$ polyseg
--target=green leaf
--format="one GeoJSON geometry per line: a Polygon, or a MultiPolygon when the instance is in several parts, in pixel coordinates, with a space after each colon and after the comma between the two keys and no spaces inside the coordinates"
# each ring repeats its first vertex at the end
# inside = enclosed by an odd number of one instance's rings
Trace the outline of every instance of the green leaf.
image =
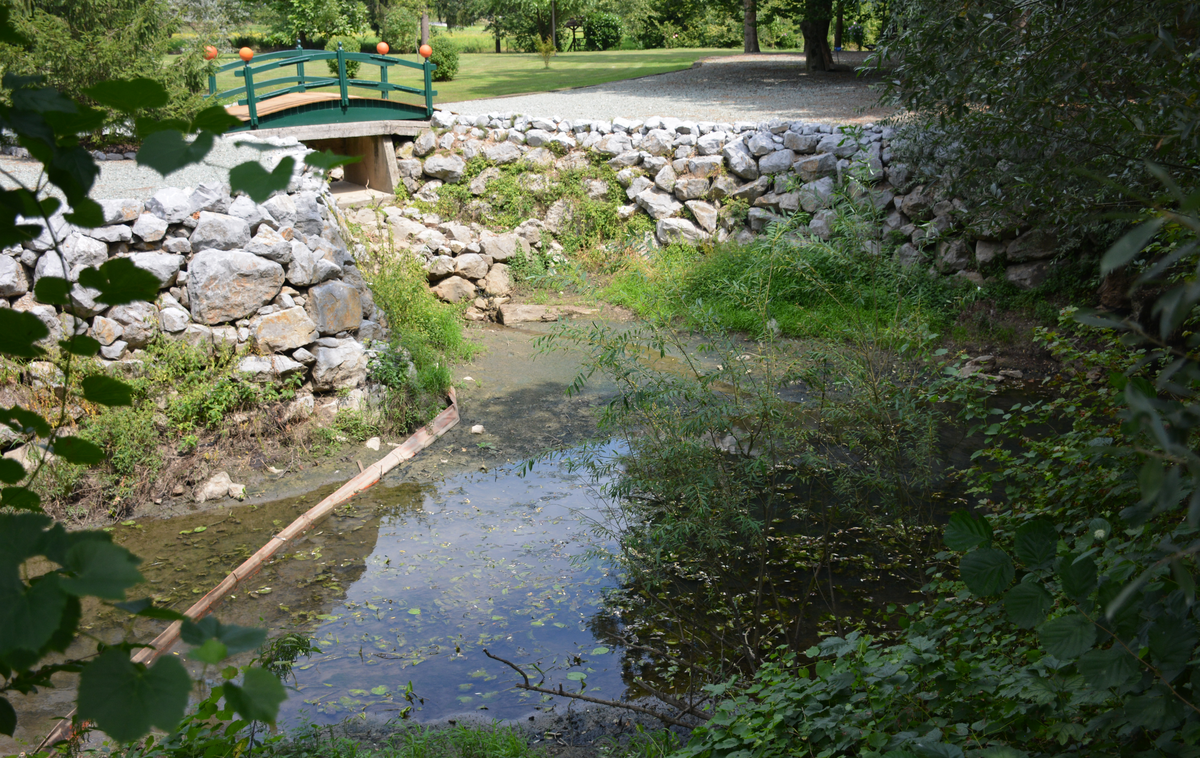
{"type": "Polygon", "coordinates": [[[232,191],[242,191],[253,200],[260,203],[268,199],[272,193],[286,189],[290,183],[296,160],[290,156],[285,156],[270,173],[257,162],[247,162],[234,167],[230,172],[230,183],[232,191]]]}
{"type": "Polygon", "coordinates": [[[78,596],[91,596],[111,600],[124,600],[126,589],[142,581],[143,577],[137,569],[140,559],[124,548],[106,541],[88,540],[75,545],[67,553],[65,567],[75,575],[60,581],[64,590],[78,596]]]}
{"type": "Polygon", "coordinates": [[[966,551],[978,546],[990,546],[992,538],[992,528],[984,517],[976,517],[965,511],[957,511],[951,517],[950,521],[945,530],[944,540],[947,547],[952,550],[959,551],[966,551]]]}
{"type": "Polygon", "coordinates": [[[23,480],[26,474],[24,467],[17,461],[10,459],[0,459],[0,481],[9,484],[15,484],[23,480]]]}
{"type": "Polygon", "coordinates": [[[35,492],[24,487],[6,487],[0,490],[0,507],[11,508],[15,510],[40,511],[40,496],[35,492]]]}
{"type": "MultiPolygon", "coordinates": [[[[40,547],[44,531],[54,523],[50,517],[38,514],[14,514],[0,513],[0,572],[14,569],[28,559],[41,553],[40,547]]],[[[0,584],[4,583],[3,574],[0,573],[0,584]]]]}
{"type": "Polygon", "coordinates": [[[79,285],[100,291],[95,299],[107,305],[120,305],[138,301],[153,302],[157,296],[160,283],[156,276],[148,271],[138,267],[129,258],[114,258],[107,261],[97,269],[88,267],[81,270],[79,276],[79,285]]]}
{"type": "Polygon", "coordinates": [[[105,225],[105,217],[99,203],[89,198],[75,198],[70,211],[64,214],[64,219],[77,226],[85,228],[95,228],[105,225]]]}
{"type": "Polygon", "coordinates": [[[135,129],[138,137],[144,140],[152,134],[162,131],[176,131],[182,134],[188,133],[192,128],[187,121],[177,118],[162,119],[143,116],[138,116],[135,121],[135,129]]]}
{"type": "Polygon", "coordinates": [[[1178,669],[1186,665],[1192,658],[1197,639],[1195,627],[1191,621],[1169,616],[1160,616],[1154,620],[1148,635],[1148,644],[1152,660],[1158,668],[1170,671],[1178,669]]]}
{"type": "Polygon", "coordinates": [[[15,710],[6,697],[0,697],[0,733],[10,737],[14,734],[17,723],[17,716],[15,710]]]}
{"type": "Polygon", "coordinates": [[[77,701],[79,718],[93,721],[112,738],[120,742],[129,742],[143,736],[153,727],[172,732],[183,716],[192,682],[179,660],[171,656],[161,657],[150,668],[131,662],[128,653],[116,648],[108,648],[80,673],[77,701]]]}
{"type": "Polygon", "coordinates": [[[122,406],[129,406],[133,404],[130,385],[106,375],[92,375],[83,379],[81,383],[84,397],[89,401],[97,404],[111,407],[122,406]]]}
{"type": "Polygon", "coordinates": [[[1110,247],[1101,260],[1101,275],[1106,274],[1125,265],[1137,255],[1153,238],[1165,221],[1165,217],[1157,217],[1136,227],[1127,233],[1123,237],[1110,247]]]}
{"type": "Polygon", "coordinates": [[[31,313],[13,310],[14,309],[0,309],[0,353],[22,358],[36,358],[42,355],[43,351],[33,343],[49,336],[48,328],[39,318],[31,313]]]}
{"type": "Polygon", "coordinates": [[[207,131],[217,134],[223,134],[231,128],[241,125],[242,121],[228,113],[224,106],[216,105],[199,112],[191,122],[191,132],[207,131]]]}
{"type": "Polygon", "coordinates": [[[209,638],[188,653],[188,658],[213,665],[220,663],[228,657],[229,653],[227,646],[215,638],[209,638]]]}
{"type": "Polygon", "coordinates": [[[88,466],[97,464],[105,460],[105,456],[103,452],[98,446],[79,437],[68,436],[57,439],[54,443],[52,452],[71,463],[88,466]]]}
{"type": "Polygon", "coordinates": [[[1087,598],[1097,587],[1097,568],[1091,557],[1078,558],[1075,554],[1070,554],[1060,559],[1058,565],[1058,574],[1064,594],[1076,601],[1080,602],[1087,598]]]}
{"type": "Polygon", "coordinates": [[[213,147],[214,137],[211,132],[202,132],[189,143],[184,137],[183,133],[173,129],[154,132],[145,138],[137,155],[137,165],[150,167],[164,177],[186,166],[198,163],[206,157],[213,147]]]}
{"type": "Polygon", "coordinates": [[[1107,689],[1122,686],[1141,673],[1141,665],[1140,660],[1118,645],[1104,650],[1091,650],[1080,658],[1077,664],[1080,673],[1088,684],[1094,688],[1107,689]]]}
{"type": "Polygon", "coordinates": [[[216,618],[209,616],[194,622],[184,621],[181,628],[181,636],[184,642],[193,645],[201,645],[207,639],[216,639],[226,646],[230,655],[259,647],[267,639],[265,630],[256,628],[221,624],[216,618]]]}
{"type": "Polygon", "coordinates": [[[73,355],[84,357],[90,357],[94,356],[98,353],[101,346],[99,342],[93,338],[81,335],[75,335],[70,339],[58,341],[60,348],[73,355]]]}
{"type": "Polygon", "coordinates": [[[605,646],[599,646],[594,648],[590,655],[604,655],[610,652],[609,648],[605,646]]]}
{"type": "Polygon", "coordinates": [[[313,152],[306,155],[304,159],[304,164],[327,171],[333,168],[358,162],[362,160],[362,156],[348,156],[336,154],[329,150],[321,152],[313,152]]]}
{"type": "Polygon", "coordinates": [[[1177,697],[1160,685],[1152,688],[1145,694],[1127,699],[1125,706],[1125,714],[1133,726],[1155,731],[1170,729],[1177,725],[1184,712],[1184,706],[1177,697]]]}
{"type": "Polygon", "coordinates": [[[581,681],[586,680],[587,676],[585,672],[577,671],[566,673],[566,679],[574,681],[581,681]]]}
{"type": "Polygon", "coordinates": [[[129,80],[110,80],[104,81],[83,90],[84,94],[103,105],[128,113],[143,109],[161,108],[168,104],[169,98],[167,91],[158,81],[147,78],[138,78],[129,80]]]}
{"type": "Polygon", "coordinates": [[[263,668],[248,668],[243,675],[243,684],[239,686],[229,683],[222,685],[227,705],[231,705],[237,713],[247,720],[274,723],[277,717],[280,704],[287,698],[286,690],[277,677],[263,668]]]}
{"type": "Polygon", "coordinates": [[[37,113],[54,112],[74,113],[77,107],[73,100],[61,93],[53,87],[21,87],[12,91],[11,96],[13,107],[20,110],[32,111],[37,113]]]}
{"type": "MultiPolygon", "coordinates": [[[[27,48],[31,43],[26,37],[19,33],[10,20],[10,16],[12,9],[7,6],[0,6],[0,43],[4,43],[23,48],[27,48]]],[[[11,88],[7,80],[6,75],[5,88],[11,88]]]]}
{"type": "Polygon", "coordinates": [[[1032,628],[1045,620],[1047,614],[1053,603],[1053,598],[1040,584],[1033,582],[1023,582],[1016,585],[1005,594],[1004,601],[1004,607],[1009,617],[1018,627],[1026,629],[1032,628]]]}
{"type": "Polygon", "coordinates": [[[1036,519],[1022,525],[1017,529],[1015,537],[1014,548],[1017,558],[1028,567],[1034,567],[1049,563],[1054,558],[1057,548],[1058,536],[1053,526],[1044,520],[1036,519]]]}
{"type": "Polygon", "coordinates": [[[18,406],[14,406],[10,408],[0,408],[0,423],[5,423],[20,434],[32,433],[44,437],[49,436],[51,430],[47,421],[38,414],[24,409],[18,406]]]}
{"type": "Polygon", "coordinates": [[[1043,647],[1052,655],[1062,660],[1073,660],[1091,649],[1096,640],[1096,627],[1090,620],[1078,613],[1070,613],[1044,623],[1037,632],[1043,647]]]}
{"type": "Polygon", "coordinates": [[[59,585],[57,575],[51,574],[34,581],[29,587],[20,583],[0,582],[0,660],[14,661],[13,656],[21,651],[36,660],[36,653],[44,647],[58,628],[67,602],[67,596],[59,585]]]}
{"type": "MultiPolygon", "coordinates": [[[[46,304],[63,306],[71,304],[69,295],[72,285],[68,280],[60,277],[44,276],[39,279],[34,288],[35,299],[46,304]]],[[[49,254],[54,255],[53,251],[49,254]]]]}
{"type": "Polygon", "coordinates": [[[154,606],[151,598],[144,598],[136,600],[114,603],[114,607],[121,609],[138,616],[163,620],[180,621],[187,619],[186,615],[170,609],[154,606]]]}
{"type": "Polygon", "coordinates": [[[1008,586],[1014,578],[1015,571],[1011,558],[1003,551],[992,548],[982,548],[967,554],[960,563],[961,578],[973,594],[982,597],[991,596],[997,594],[1008,586]]]}

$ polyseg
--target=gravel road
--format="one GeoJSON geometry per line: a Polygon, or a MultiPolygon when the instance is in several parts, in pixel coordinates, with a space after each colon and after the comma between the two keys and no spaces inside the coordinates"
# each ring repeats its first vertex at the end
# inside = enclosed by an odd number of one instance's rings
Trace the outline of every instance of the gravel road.
{"type": "Polygon", "coordinates": [[[691,69],[563,91],[450,103],[438,103],[438,108],[471,115],[508,112],[575,119],[645,118],[656,115],[701,121],[765,121],[778,118],[833,124],[862,123],[881,119],[893,111],[877,106],[876,76],[864,79],[856,76],[850,68],[864,62],[867,54],[842,52],[839,59],[847,70],[831,72],[805,72],[803,55],[787,54],[740,55],[707,59],[691,69]]]}

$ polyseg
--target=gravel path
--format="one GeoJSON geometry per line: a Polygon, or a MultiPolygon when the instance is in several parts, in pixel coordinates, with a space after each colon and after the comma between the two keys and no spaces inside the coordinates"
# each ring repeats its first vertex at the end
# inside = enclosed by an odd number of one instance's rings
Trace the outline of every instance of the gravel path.
{"type": "MultiPolygon", "coordinates": [[[[117,198],[146,199],[162,187],[195,187],[202,182],[228,183],[229,169],[246,161],[260,160],[269,168],[274,167],[291,146],[293,150],[299,145],[293,140],[261,140],[279,145],[279,149],[262,151],[249,147],[239,147],[236,143],[246,141],[245,136],[219,138],[203,163],[186,167],[164,177],[150,168],[140,167],[132,160],[99,162],[101,172],[90,195],[96,199],[113,199],[117,198]]],[[[0,156],[0,186],[13,187],[17,181],[26,186],[33,186],[38,180],[41,170],[41,164],[31,159],[0,156]]]]}
{"type": "Polygon", "coordinates": [[[438,104],[438,108],[471,115],[508,112],[575,119],[645,118],[656,115],[701,121],[765,121],[778,118],[833,124],[860,123],[878,120],[890,114],[892,109],[876,107],[876,78],[858,78],[849,68],[861,64],[868,54],[842,52],[840,60],[847,70],[831,72],[805,72],[803,55],[787,54],[742,55],[706,59],[692,69],[557,92],[438,104]]]}

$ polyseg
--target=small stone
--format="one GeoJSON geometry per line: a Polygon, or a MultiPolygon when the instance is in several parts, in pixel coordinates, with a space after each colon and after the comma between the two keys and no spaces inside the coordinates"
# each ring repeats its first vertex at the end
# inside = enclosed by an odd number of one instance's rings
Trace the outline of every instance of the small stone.
{"type": "Polygon", "coordinates": [[[229,495],[230,488],[233,484],[229,474],[225,471],[221,471],[211,477],[194,491],[194,496],[197,503],[223,498],[229,495]]]}
{"type": "Polygon", "coordinates": [[[483,425],[476,424],[472,426],[470,430],[470,434],[482,435],[485,430],[483,425]]]}
{"type": "Polygon", "coordinates": [[[381,441],[379,437],[372,437],[365,442],[365,447],[371,450],[376,451],[380,450],[381,441]]]}

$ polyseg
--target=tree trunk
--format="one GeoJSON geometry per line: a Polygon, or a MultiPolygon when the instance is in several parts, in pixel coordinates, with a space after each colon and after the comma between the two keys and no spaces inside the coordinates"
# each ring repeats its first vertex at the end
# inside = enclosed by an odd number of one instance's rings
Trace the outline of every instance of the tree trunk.
{"type": "Polygon", "coordinates": [[[829,18],[801,21],[800,26],[804,39],[804,49],[806,60],[806,70],[813,71],[827,71],[832,69],[833,63],[832,53],[828,41],[830,22],[829,18]]]}
{"type": "Polygon", "coordinates": [[[557,40],[557,20],[556,7],[557,5],[556,0],[552,0],[551,5],[551,32],[550,37],[556,51],[558,49],[557,40]]]}
{"type": "Polygon", "coordinates": [[[839,4],[834,32],[834,48],[843,48],[844,18],[844,11],[841,5],[839,4]]]}
{"type": "Polygon", "coordinates": [[[744,8],[744,53],[759,53],[760,49],[757,32],[757,11],[756,4],[757,0],[743,0],[744,8]]]}
{"type": "Polygon", "coordinates": [[[495,52],[498,54],[502,52],[501,47],[501,38],[498,33],[495,39],[495,52]]]}
{"type": "Polygon", "coordinates": [[[427,45],[429,41],[430,31],[429,17],[427,12],[423,12],[421,16],[420,32],[421,34],[421,45],[427,45]]]}

